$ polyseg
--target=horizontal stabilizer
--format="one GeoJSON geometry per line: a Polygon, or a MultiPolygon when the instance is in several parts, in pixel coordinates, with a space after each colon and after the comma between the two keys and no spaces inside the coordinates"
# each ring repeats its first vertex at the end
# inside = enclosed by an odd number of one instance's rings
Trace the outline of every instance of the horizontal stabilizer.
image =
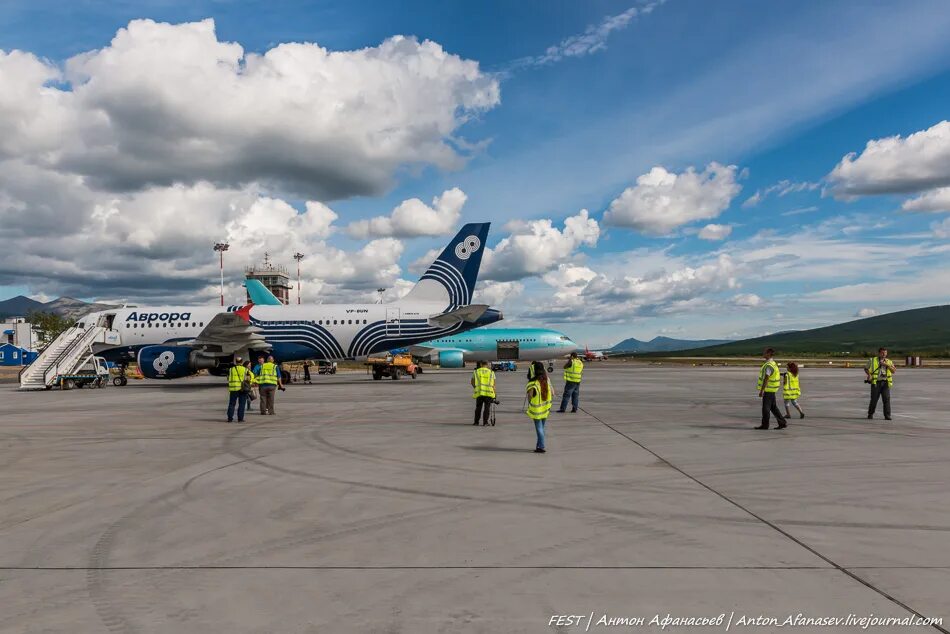
{"type": "Polygon", "coordinates": [[[428,321],[429,325],[437,327],[447,328],[462,322],[475,322],[488,310],[489,306],[482,304],[472,304],[450,311],[429,317],[428,321]]]}

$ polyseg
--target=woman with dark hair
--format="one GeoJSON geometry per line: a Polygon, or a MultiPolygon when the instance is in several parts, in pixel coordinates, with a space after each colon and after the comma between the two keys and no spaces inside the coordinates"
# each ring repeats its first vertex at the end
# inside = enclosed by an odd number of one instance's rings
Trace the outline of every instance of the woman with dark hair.
{"type": "Polygon", "coordinates": [[[526,414],[534,422],[537,438],[535,453],[545,453],[545,424],[551,410],[552,392],[548,376],[542,363],[536,361],[532,363],[533,371],[530,375],[531,377],[526,386],[527,407],[526,414]]]}
{"type": "Polygon", "coordinates": [[[801,388],[799,380],[799,368],[795,362],[787,362],[787,371],[784,376],[783,383],[783,396],[785,408],[785,416],[790,418],[790,405],[794,406],[799,413],[801,418],[805,417],[803,410],[799,404],[798,400],[801,395],[801,388]]]}

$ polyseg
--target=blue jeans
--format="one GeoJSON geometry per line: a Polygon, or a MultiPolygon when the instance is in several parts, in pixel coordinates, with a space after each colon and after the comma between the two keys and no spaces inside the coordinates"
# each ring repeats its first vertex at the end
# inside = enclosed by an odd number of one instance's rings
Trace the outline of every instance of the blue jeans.
{"type": "Polygon", "coordinates": [[[229,391],[229,400],[227,412],[228,423],[233,421],[235,405],[237,404],[237,416],[239,423],[244,421],[246,405],[248,401],[248,395],[240,391],[229,391]]]}
{"type": "Polygon", "coordinates": [[[566,381],[559,410],[560,411],[565,411],[569,398],[571,402],[572,411],[577,411],[578,409],[579,393],[580,383],[576,382],[566,381]]]}
{"type": "Polygon", "coordinates": [[[536,419],[534,421],[537,437],[537,443],[536,448],[541,449],[545,449],[545,434],[544,430],[546,421],[546,419],[536,419]]]}

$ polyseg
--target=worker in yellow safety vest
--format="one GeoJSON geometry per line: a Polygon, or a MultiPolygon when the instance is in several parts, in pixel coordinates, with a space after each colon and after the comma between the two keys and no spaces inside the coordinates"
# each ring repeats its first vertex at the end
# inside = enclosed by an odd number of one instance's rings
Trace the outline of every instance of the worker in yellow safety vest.
{"type": "Polygon", "coordinates": [[[235,356],[234,365],[229,369],[228,378],[229,401],[227,411],[227,422],[231,424],[234,420],[235,406],[237,406],[237,423],[244,422],[246,407],[254,380],[254,374],[244,366],[241,356],[235,356]]]}
{"type": "Polygon", "coordinates": [[[527,403],[526,414],[534,422],[536,433],[536,453],[545,453],[545,426],[551,409],[552,397],[552,391],[547,374],[541,362],[533,362],[534,368],[533,379],[529,380],[526,386],[526,397],[527,403]]]}
{"type": "Polygon", "coordinates": [[[278,366],[274,361],[274,357],[271,354],[267,359],[260,367],[260,371],[257,377],[257,381],[259,385],[260,397],[260,410],[261,414],[275,415],[275,399],[277,388],[283,389],[283,385],[278,366]]]}
{"type": "Polygon", "coordinates": [[[473,389],[473,397],[476,401],[475,416],[473,425],[478,425],[480,417],[482,420],[482,425],[487,426],[489,422],[491,408],[496,398],[495,384],[496,378],[494,371],[489,368],[486,361],[479,361],[470,381],[473,389]]]}
{"type": "Polygon", "coordinates": [[[774,353],[773,348],[767,348],[764,352],[765,363],[761,366],[758,376],[757,387],[759,396],[762,400],[762,415],[761,424],[754,429],[769,429],[770,413],[774,415],[778,423],[777,428],[782,429],[787,427],[786,419],[782,415],[776,403],[776,394],[781,384],[780,370],[777,364],[773,359],[774,353]]]}
{"type": "Polygon", "coordinates": [[[786,365],[787,371],[783,374],[782,393],[784,402],[786,419],[790,417],[790,406],[793,406],[799,413],[802,420],[805,416],[803,410],[799,403],[800,398],[802,393],[800,384],[799,369],[798,365],[794,362],[788,362],[786,365]]]}
{"type": "Polygon", "coordinates": [[[577,413],[579,404],[579,392],[584,366],[583,362],[579,358],[577,352],[572,352],[567,362],[564,366],[564,374],[565,385],[559,409],[557,410],[560,414],[565,412],[569,399],[572,407],[571,413],[577,413]]]}
{"type": "Polygon", "coordinates": [[[872,358],[865,367],[866,382],[871,384],[871,393],[867,418],[873,419],[877,403],[879,399],[883,400],[884,415],[886,420],[891,420],[891,411],[890,390],[893,384],[893,375],[896,371],[894,364],[887,357],[889,352],[886,348],[880,347],[877,356],[872,358]]]}

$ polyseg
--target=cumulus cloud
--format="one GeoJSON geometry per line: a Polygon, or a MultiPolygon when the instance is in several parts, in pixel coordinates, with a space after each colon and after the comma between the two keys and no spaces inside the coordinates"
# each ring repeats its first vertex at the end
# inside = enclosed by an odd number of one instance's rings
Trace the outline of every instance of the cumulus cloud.
{"type": "Polygon", "coordinates": [[[872,308],[868,308],[864,307],[866,308],[861,308],[856,312],[854,316],[858,318],[866,318],[875,316],[879,314],[879,310],[872,308]]]}
{"type": "Polygon", "coordinates": [[[605,17],[601,22],[588,26],[583,33],[572,35],[564,39],[558,44],[548,47],[542,55],[525,57],[514,61],[509,66],[509,71],[527,67],[549,65],[566,59],[586,56],[605,49],[609,36],[615,31],[624,29],[637,17],[649,14],[658,6],[663,4],[666,0],[655,0],[638,6],[633,6],[618,14],[605,17]]]}
{"type": "Polygon", "coordinates": [[[260,54],[245,52],[239,44],[218,40],[213,20],[174,25],[136,19],[105,46],[76,56],[59,65],[22,51],[0,51],[0,223],[4,247],[0,252],[0,284],[29,286],[32,292],[151,301],[198,301],[216,296],[216,261],[209,246],[222,239],[232,244],[225,259],[234,296],[240,295],[241,266],[259,261],[267,251],[278,264],[296,250],[305,254],[302,271],[306,299],[313,300],[371,295],[377,286],[402,290],[399,261],[404,247],[396,237],[420,231],[405,228],[420,220],[428,230],[456,219],[465,195],[454,189],[440,196],[428,217],[413,200],[394,211],[389,232],[366,232],[366,238],[379,238],[354,250],[342,250],[327,242],[337,228],[338,214],[322,201],[382,191],[401,170],[427,166],[458,168],[478,145],[460,138],[461,125],[499,102],[498,80],[481,72],[477,63],[447,52],[434,42],[396,36],[372,48],[333,52],[312,43],[279,44],[260,54]]]}
{"type": "Polygon", "coordinates": [[[344,251],[327,243],[326,238],[332,234],[337,214],[324,204],[310,201],[299,209],[252,186],[225,190],[206,182],[151,189],[133,193],[115,194],[91,191],[79,178],[8,160],[0,172],[0,190],[7,195],[0,200],[0,226],[4,227],[4,248],[0,253],[0,284],[27,285],[47,294],[128,299],[135,301],[198,301],[216,296],[216,260],[210,246],[221,239],[232,244],[226,255],[227,277],[242,278],[241,267],[258,262],[267,251],[278,264],[296,250],[305,254],[303,273],[308,299],[315,300],[317,288],[338,294],[391,284],[399,275],[403,243],[392,238],[374,241],[354,252],[344,251]]]}
{"type": "Polygon", "coordinates": [[[347,227],[347,233],[353,237],[359,238],[388,236],[395,237],[403,237],[434,236],[451,234],[456,230],[467,196],[459,188],[453,188],[434,198],[431,207],[417,198],[405,200],[395,208],[390,216],[381,216],[352,223],[347,227]]]}
{"type": "Polygon", "coordinates": [[[699,231],[698,236],[702,239],[712,241],[716,241],[723,240],[731,234],[733,227],[730,225],[712,224],[708,224],[699,231]]]}
{"type": "Polygon", "coordinates": [[[119,192],[205,181],[224,187],[240,187],[252,182],[321,201],[380,192],[389,185],[395,171],[405,165],[432,165],[446,169],[458,168],[465,160],[464,144],[452,141],[467,119],[500,103],[498,81],[480,70],[477,63],[446,52],[438,43],[395,36],[377,46],[351,51],[331,51],[312,43],[282,43],[261,54],[248,53],[237,43],[220,41],[210,20],[175,25],[137,19],[119,31],[108,46],[71,57],[62,68],[23,52],[0,53],[0,156],[16,156],[43,166],[84,176],[93,188],[119,192]]]}
{"type": "Polygon", "coordinates": [[[905,138],[899,135],[868,141],[865,148],[860,154],[852,152],[844,157],[827,177],[836,196],[848,198],[861,195],[918,192],[950,184],[950,121],[944,120],[927,129],[916,132],[905,138]]]}
{"type": "Polygon", "coordinates": [[[749,293],[747,294],[737,294],[733,296],[731,301],[735,306],[743,308],[753,308],[760,307],[763,303],[762,298],[755,294],[749,293]]]}
{"type": "Polygon", "coordinates": [[[574,257],[576,250],[582,246],[596,246],[600,233],[600,228],[596,220],[590,217],[585,208],[576,215],[565,219],[563,229],[557,229],[551,219],[527,221],[513,221],[507,225],[510,235],[502,239],[494,249],[486,249],[482,266],[482,278],[498,281],[512,281],[535,275],[539,275],[556,268],[562,263],[574,257]]]}
{"type": "Polygon", "coordinates": [[[562,299],[579,296],[590,281],[597,277],[597,273],[588,267],[571,264],[561,264],[554,270],[543,275],[542,280],[547,284],[556,289],[556,297],[562,299]]]}
{"type": "Polygon", "coordinates": [[[626,188],[619,197],[612,201],[603,219],[605,224],[633,228],[648,234],[666,234],[683,225],[694,221],[714,218],[727,208],[742,188],[736,181],[737,169],[735,165],[725,166],[712,162],[700,174],[692,167],[678,175],[658,166],[637,178],[636,186],[626,188]]]}
{"type": "Polygon", "coordinates": [[[480,282],[476,288],[473,300],[473,303],[481,303],[488,304],[492,306],[500,306],[505,304],[509,301],[520,296],[524,290],[524,285],[520,282],[515,281],[505,282],[499,282],[490,281],[486,282],[480,282]]]}
{"type": "Polygon", "coordinates": [[[661,269],[640,275],[611,275],[595,272],[587,267],[573,267],[572,275],[546,275],[541,279],[556,289],[553,298],[529,307],[523,316],[544,319],[555,322],[623,322],[634,316],[650,316],[674,314],[700,309],[715,309],[718,304],[714,297],[722,291],[739,288],[737,276],[740,268],[729,255],[720,255],[713,259],[695,266],[686,265],[672,270],[661,269]],[[565,278],[574,282],[565,284],[565,278]]]}
{"type": "Polygon", "coordinates": [[[906,211],[923,212],[946,212],[950,211],[950,187],[942,187],[925,192],[918,196],[905,201],[902,205],[902,209],[906,211]]]}

